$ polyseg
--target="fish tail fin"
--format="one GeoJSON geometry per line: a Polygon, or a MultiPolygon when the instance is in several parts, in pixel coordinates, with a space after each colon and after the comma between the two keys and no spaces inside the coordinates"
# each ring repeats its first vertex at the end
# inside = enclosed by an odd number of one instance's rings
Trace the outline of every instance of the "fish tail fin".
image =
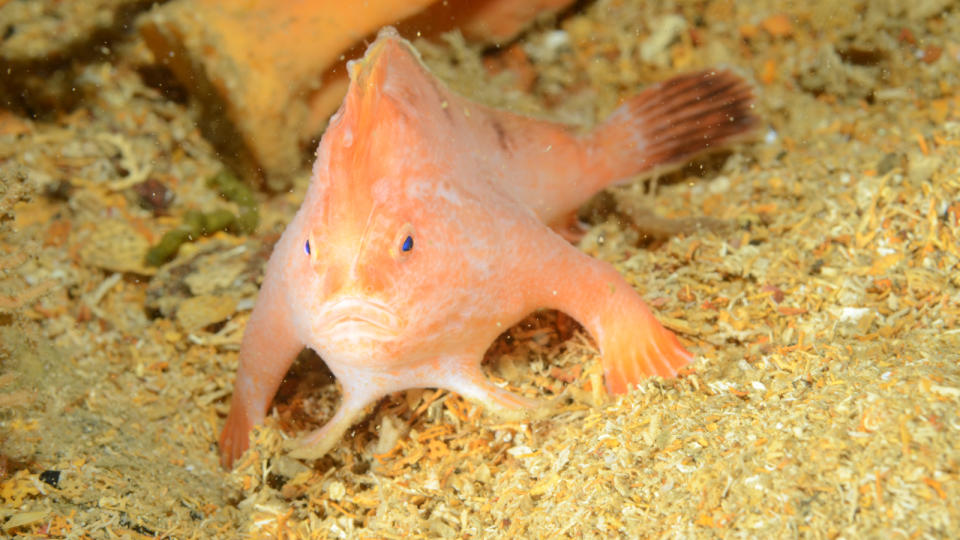
{"type": "Polygon", "coordinates": [[[760,123],[753,113],[752,87],[741,77],[728,70],[706,70],[678,76],[648,88],[619,107],[589,135],[588,150],[593,162],[592,170],[602,172],[600,180],[604,186],[644,172],[680,165],[701,153],[720,148],[747,134],[760,123]]]}

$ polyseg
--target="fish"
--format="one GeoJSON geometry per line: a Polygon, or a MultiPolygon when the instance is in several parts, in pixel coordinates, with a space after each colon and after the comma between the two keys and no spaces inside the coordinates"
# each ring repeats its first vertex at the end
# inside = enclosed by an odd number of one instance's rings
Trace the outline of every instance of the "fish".
{"type": "Polygon", "coordinates": [[[219,441],[222,465],[229,469],[248,447],[250,429],[262,422],[279,385],[298,354],[307,346],[317,352],[342,386],[339,408],[323,426],[298,438],[290,456],[314,460],[326,454],[372,403],[391,393],[418,388],[445,388],[505,416],[535,409],[542,403],[496,386],[480,370],[483,355],[499,335],[537,309],[556,309],[578,320],[599,348],[606,391],[621,395],[648,376],[673,377],[694,358],[671,331],[662,326],[640,296],[609,263],[588,256],[561,234],[579,207],[596,193],[645,172],[681,165],[700,153],[727,147],[757,126],[751,85],[730,70],[707,70],[678,76],[649,87],[629,99],[592,130],[583,133],[570,126],[492,108],[456,94],[430,73],[414,47],[390,27],[381,30],[362,58],[349,63],[349,90],[321,139],[304,201],[275,245],[243,337],[231,405],[219,441]]]}

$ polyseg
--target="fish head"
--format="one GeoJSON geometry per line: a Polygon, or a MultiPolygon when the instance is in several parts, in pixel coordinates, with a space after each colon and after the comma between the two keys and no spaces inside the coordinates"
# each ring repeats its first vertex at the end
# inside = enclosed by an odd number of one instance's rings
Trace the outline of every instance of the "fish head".
{"type": "Polygon", "coordinates": [[[403,364],[444,349],[441,341],[454,339],[458,332],[450,325],[464,318],[463,303],[471,293],[461,285],[488,263],[469,260],[458,249],[470,235],[471,222],[482,209],[453,179],[456,168],[447,152],[438,152],[437,144],[448,144],[424,132],[442,111],[417,107],[436,96],[436,89],[409,45],[397,38],[373,45],[360,65],[351,65],[351,86],[340,110],[334,115],[321,141],[308,194],[298,215],[297,235],[290,243],[300,246],[302,290],[293,292],[297,312],[309,314],[303,328],[307,342],[328,360],[350,363],[403,364]]]}

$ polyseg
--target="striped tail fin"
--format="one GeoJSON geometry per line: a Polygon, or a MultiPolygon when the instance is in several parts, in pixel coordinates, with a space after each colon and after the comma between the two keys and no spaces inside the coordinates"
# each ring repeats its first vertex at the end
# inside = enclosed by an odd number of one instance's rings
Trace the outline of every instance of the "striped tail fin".
{"type": "Polygon", "coordinates": [[[753,96],[751,86],[741,77],[728,70],[706,70],[676,77],[648,88],[619,107],[589,135],[588,145],[594,171],[600,172],[602,187],[637,174],[655,169],[681,165],[701,153],[722,148],[747,134],[760,123],[753,113],[753,96]]]}

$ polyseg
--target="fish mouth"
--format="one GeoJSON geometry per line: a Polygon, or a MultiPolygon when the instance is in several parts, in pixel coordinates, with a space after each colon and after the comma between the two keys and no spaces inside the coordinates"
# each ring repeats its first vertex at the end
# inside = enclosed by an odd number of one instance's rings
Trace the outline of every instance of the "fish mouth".
{"type": "Polygon", "coordinates": [[[367,340],[386,341],[397,337],[401,328],[401,319],[384,303],[375,299],[363,297],[342,297],[327,303],[321,309],[317,327],[319,334],[338,340],[367,340]]]}

